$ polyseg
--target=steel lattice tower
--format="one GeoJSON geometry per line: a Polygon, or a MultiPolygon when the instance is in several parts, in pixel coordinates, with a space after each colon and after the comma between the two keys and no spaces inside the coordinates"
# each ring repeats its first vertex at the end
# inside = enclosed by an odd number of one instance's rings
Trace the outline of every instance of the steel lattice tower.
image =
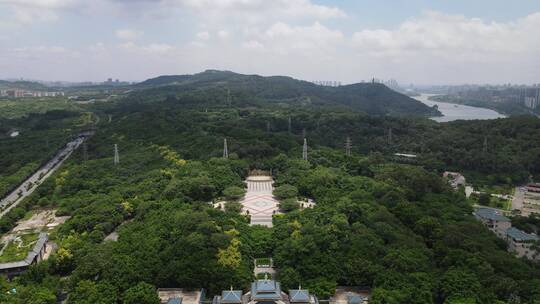
{"type": "Polygon", "coordinates": [[[304,138],[303,150],[302,155],[303,160],[308,160],[308,149],[307,140],[308,139],[304,138]]]}
{"type": "Polygon", "coordinates": [[[292,120],[290,115],[288,118],[288,133],[291,134],[292,130],[292,120]]]}
{"type": "Polygon", "coordinates": [[[352,146],[352,141],[349,136],[346,138],[345,145],[345,151],[347,156],[351,156],[352,152],[351,154],[352,146]]]}
{"type": "Polygon", "coordinates": [[[223,158],[227,159],[229,157],[228,150],[227,140],[225,137],[224,141],[223,154],[223,158]]]}
{"type": "Polygon", "coordinates": [[[83,144],[83,160],[86,161],[88,160],[88,151],[86,142],[84,143],[83,144]]]}
{"type": "Polygon", "coordinates": [[[118,145],[116,144],[114,144],[114,165],[118,165],[120,161],[119,158],[118,145]]]}

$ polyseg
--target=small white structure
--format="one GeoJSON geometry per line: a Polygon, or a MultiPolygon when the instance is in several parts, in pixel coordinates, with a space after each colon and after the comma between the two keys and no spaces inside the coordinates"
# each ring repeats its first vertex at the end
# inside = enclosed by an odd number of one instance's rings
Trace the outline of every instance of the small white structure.
{"type": "Polygon", "coordinates": [[[417,158],[417,155],[413,154],[399,153],[395,153],[394,155],[399,157],[410,158],[417,158]]]}
{"type": "Polygon", "coordinates": [[[458,172],[454,172],[446,171],[443,173],[443,177],[447,179],[451,186],[455,189],[456,189],[461,186],[465,186],[466,182],[466,180],[464,176],[460,173],[458,172]]]}
{"type": "Polygon", "coordinates": [[[9,133],[9,137],[13,138],[19,136],[20,134],[20,132],[16,130],[11,131],[9,133]]]}
{"type": "Polygon", "coordinates": [[[314,208],[316,203],[315,202],[313,199],[307,199],[307,201],[305,200],[299,200],[298,203],[300,207],[301,210],[308,208],[314,208]]]}

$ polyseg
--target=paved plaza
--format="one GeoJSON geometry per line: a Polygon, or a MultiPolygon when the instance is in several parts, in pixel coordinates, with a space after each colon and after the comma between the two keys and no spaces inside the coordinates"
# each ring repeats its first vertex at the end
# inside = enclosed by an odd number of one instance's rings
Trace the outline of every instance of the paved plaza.
{"type": "Polygon", "coordinates": [[[251,225],[261,225],[269,227],[272,227],[272,218],[273,214],[277,213],[279,209],[278,205],[279,203],[273,196],[273,180],[271,176],[249,176],[246,180],[247,191],[245,197],[241,202],[243,206],[243,212],[249,214],[251,217],[251,225]]]}

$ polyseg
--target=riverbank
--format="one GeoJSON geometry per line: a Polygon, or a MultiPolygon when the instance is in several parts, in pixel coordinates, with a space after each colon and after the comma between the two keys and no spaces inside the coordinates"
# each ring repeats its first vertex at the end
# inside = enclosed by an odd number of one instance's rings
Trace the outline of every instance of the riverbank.
{"type": "Polygon", "coordinates": [[[506,116],[494,110],[487,108],[456,104],[432,100],[433,96],[439,96],[435,94],[422,94],[414,98],[429,106],[437,106],[438,109],[443,115],[439,117],[432,117],[430,118],[438,122],[447,122],[457,120],[481,120],[490,119],[505,118],[506,116]]]}
{"type": "Polygon", "coordinates": [[[437,102],[441,102],[468,106],[480,108],[487,108],[508,116],[517,115],[531,115],[540,116],[529,109],[521,105],[513,103],[500,103],[477,100],[463,99],[454,96],[446,95],[436,95],[431,97],[430,96],[430,100],[437,102]]]}

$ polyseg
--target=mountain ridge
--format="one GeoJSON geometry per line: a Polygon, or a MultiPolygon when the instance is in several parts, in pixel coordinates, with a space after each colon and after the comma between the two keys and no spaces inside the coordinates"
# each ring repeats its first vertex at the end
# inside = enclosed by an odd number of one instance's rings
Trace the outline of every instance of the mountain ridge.
{"type": "Polygon", "coordinates": [[[193,89],[202,90],[220,88],[227,92],[241,93],[267,102],[282,103],[296,103],[306,100],[313,101],[316,105],[331,106],[344,106],[353,110],[373,115],[390,115],[401,116],[405,115],[422,116],[436,116],[440,114],[437,110],[425,105],[417,100],[392,90],[383,84],[377,83],[357,83],[335,87],[317,85],[308,81],[300,80],[287,76],[266,76],[241,74],[229,71],[207,70],[202,73],[177,75],[164,75],[148,79],[132,86],[139,91],[161,88],[174,95],[181,94],[187,90],[193,89]]]}

